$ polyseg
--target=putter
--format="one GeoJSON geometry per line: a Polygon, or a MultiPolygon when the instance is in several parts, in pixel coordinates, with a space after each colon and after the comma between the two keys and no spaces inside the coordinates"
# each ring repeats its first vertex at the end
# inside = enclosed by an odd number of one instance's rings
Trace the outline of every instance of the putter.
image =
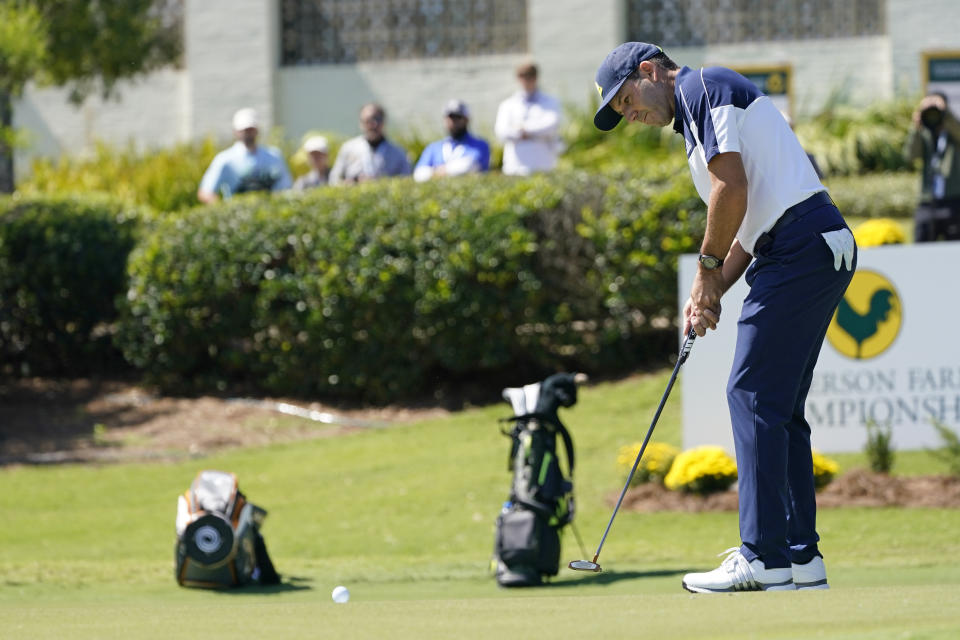
{"type": "Polygon", "coordinates": [[[574,560],[569,563],[569,568],[578,571],[601,572],[602,568],[598,563],[598,559],[603,546],[626,493],[654,429],[680,369],[681,365],[686,361],[696,337],[695,331],[691,328],[683,343],[675,366],[664,393],[628,477],[596,552],[592,560],[574,560]]]}

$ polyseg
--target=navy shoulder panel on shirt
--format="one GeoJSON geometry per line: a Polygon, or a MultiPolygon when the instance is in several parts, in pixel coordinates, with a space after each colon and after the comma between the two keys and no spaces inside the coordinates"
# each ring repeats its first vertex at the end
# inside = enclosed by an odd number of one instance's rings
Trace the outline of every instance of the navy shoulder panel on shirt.
{"type": "Polygon", "coordinates": [[[703,83],[709,96],[711,108],[727,105],[731,105],[735,107],[745,109],[763,94],[759,90],[754,83],[742,75],[730,69],[722,67],[709,67],[702,70],[703,83]]]}

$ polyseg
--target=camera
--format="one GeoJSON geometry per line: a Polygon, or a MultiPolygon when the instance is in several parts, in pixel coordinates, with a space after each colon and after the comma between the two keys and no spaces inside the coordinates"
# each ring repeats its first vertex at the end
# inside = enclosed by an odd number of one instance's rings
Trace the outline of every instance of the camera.
{"type": "Polygon", "coordinates": [[[937,129],[942,123],[944,119],[944,111],[934,106],[930,106],[923,110],[920,115],[922,124],[928,129],[932,131],[937,129]]]}

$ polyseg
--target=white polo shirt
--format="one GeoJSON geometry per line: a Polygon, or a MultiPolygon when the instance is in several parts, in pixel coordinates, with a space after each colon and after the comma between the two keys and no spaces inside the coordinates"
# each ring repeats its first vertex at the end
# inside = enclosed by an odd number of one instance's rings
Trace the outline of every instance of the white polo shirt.
{"type": "Polygon", "coordinates": [[[535,172],[552,170],[556,165],[561,146],[559,135],[561,106],[558,100],[537,90],[532,96],[520,91],[503,101],[499,106],[495,123],[495,136],[504,143],[502,163],[502,172],[507,175],[528,175],[535,172]],[[522,133],[526,133],[527,137],[523,138],[522,133]]]}
{"type": "Polygon", "coordinates": [[[728,152],[740,152],[748,183],[747,211],[736,236],[744,250],[751,254],[758,237],[773,226],[786,209],[826,189],[820,181],[807,155],[779,110],[745,77],[729,69],[714,67],[696,70],[684,66],[675,78],[675,130],[684,135],[689,168],[698,194],[708,204],[712,183],[706,166],[715,155],[728,152]]]}

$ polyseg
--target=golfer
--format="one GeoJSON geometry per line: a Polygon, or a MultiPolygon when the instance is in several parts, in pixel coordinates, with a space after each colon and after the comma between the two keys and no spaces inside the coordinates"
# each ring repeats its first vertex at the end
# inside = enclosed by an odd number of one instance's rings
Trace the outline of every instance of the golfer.
{"type": "Polygon", "coordinates": [[[621,119],[657,127],[672,126],[684,138],[689,167],[697,191],[707,205],[707,221],[696,274],[683,312],[685,333],[692,327],[699,336],[716,327],[721,315],[721,296],[745,273],[750,288],[739,321],[735,355],[727,389],[738,466],[740,546],[730,549],[718,570],[684,575],[683,588],[695,592],[829,588],[815,525],[816,509],[809,426],[803,414],[814,368],[829,322],[852,277],[857,258],[853,237],[782,114],[749,80],[727,68],[680,69],[658,46],[633,41],[615,48],[602,63],[595,78],[602,101],[593,121],[600,130],[612,130],[621,119]]]}

